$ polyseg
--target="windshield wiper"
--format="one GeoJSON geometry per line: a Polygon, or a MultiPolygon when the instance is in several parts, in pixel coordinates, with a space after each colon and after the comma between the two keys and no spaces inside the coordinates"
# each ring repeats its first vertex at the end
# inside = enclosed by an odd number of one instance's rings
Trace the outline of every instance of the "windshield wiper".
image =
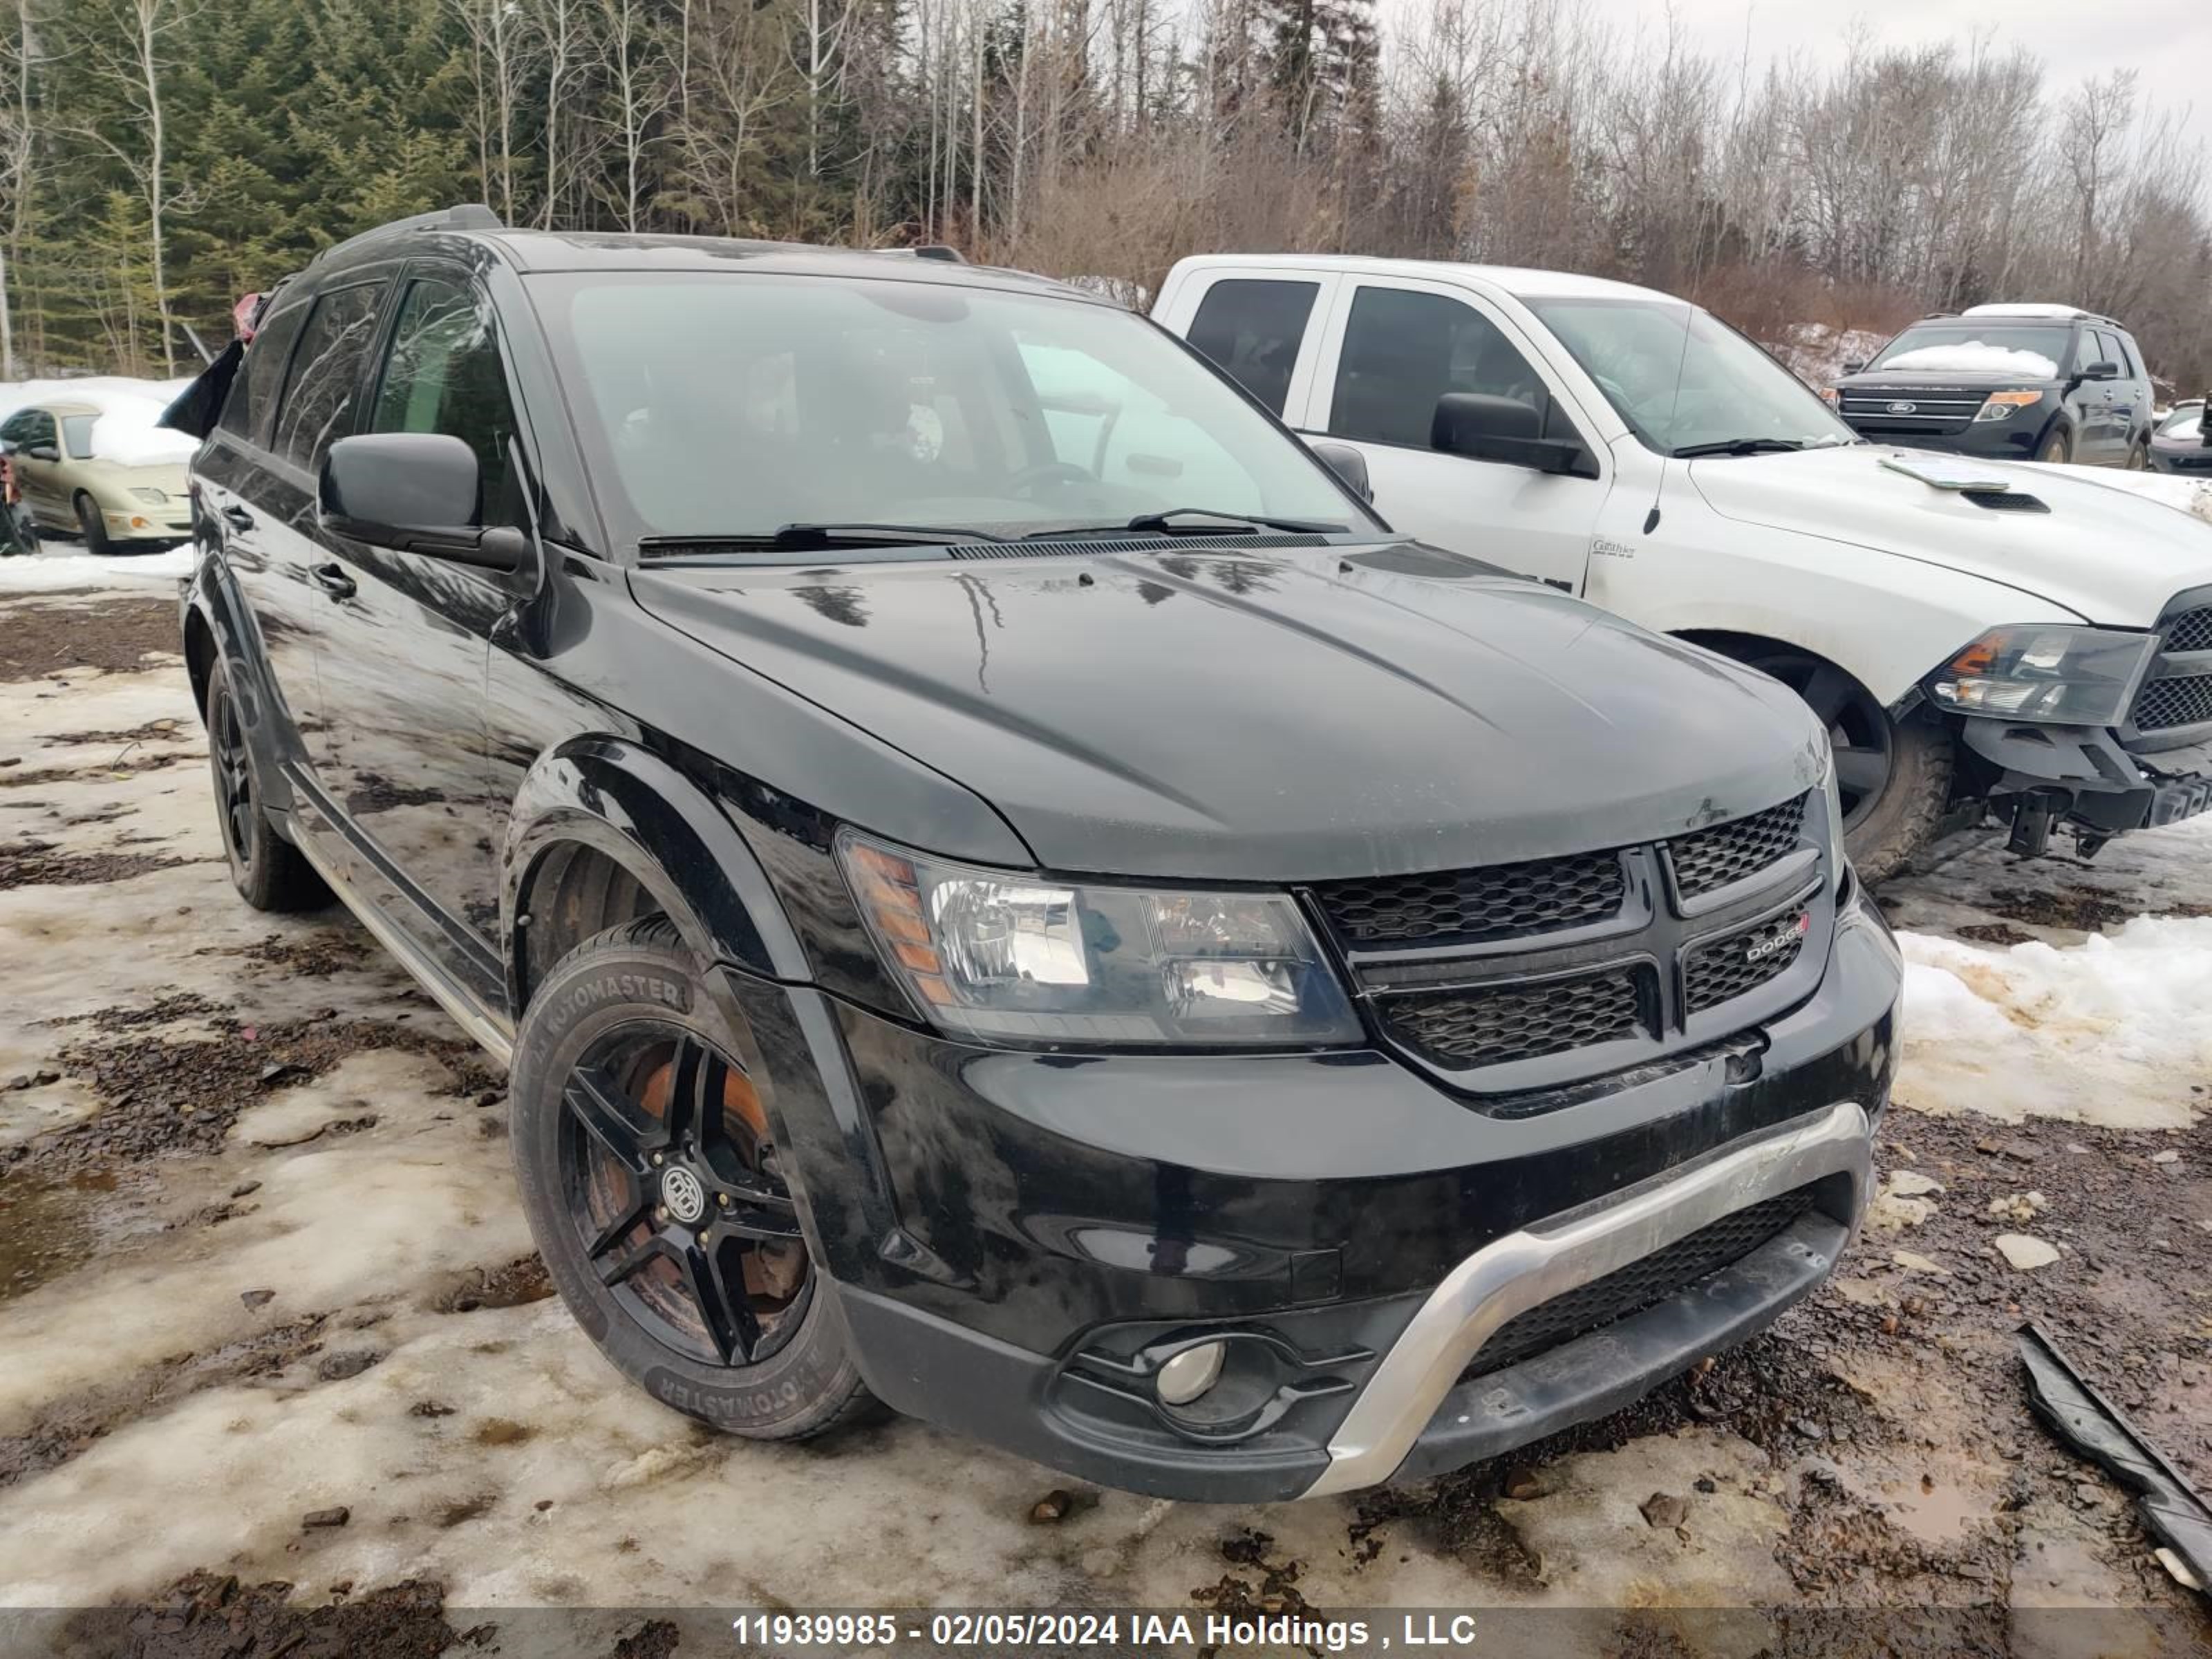
{"type": "Polygon", "coordinates": [[[1696,444],[1675,447],[1670,453],[1674,458],[1685,459],[1718,455],[1741,456],[1771,453],[1794,453],[1808,447],[1806,441],[1766,437],[1753,437],[1696,444]]]}
{"type": "Polygon", "coordinates": [[[919,546],[969,541],[1006,541],[1008,538],[968,526],[861,522],[790,523],[768,532],[715,533],[645,538],[639,545],[646,556],[672,557],[721,551],[816,551],[877,546],[919,546]]]}
{"type": "Polygon", "coordinates": [[[1224,533],[1243,533],[1251,530],[1266,529],[1299,533],[1343,533],[1350,528],[1346,524],[1258,515],[1200,507],[1178,507],[1137,515],[1120,524],[1073,526],[1069,528],[1030,532],[1024,539],[1047,539],[1072,535],[1111,534],[1141,531],[1170,535],[1211,535],[1224,533]],[[1212,525],[1184,525],[1175,521],[1191,518],[1205,518],[1217,521],[1212,525]]]}

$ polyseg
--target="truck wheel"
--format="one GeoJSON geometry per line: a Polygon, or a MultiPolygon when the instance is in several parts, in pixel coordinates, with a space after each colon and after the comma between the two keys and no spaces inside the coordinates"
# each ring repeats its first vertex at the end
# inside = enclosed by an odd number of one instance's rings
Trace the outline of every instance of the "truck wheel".
{"type": "Polygon", "coordinates": [[[218,661],[210,676],[204,708],[211,776],[220,829],[234,886],[250,905],[263,911],[283,912],[314,909],[328,903],[332,895],[300,850],[277,835],[264,812],[236,699],[229,684],[227,667],[218,661]]]}
{"type": "Polygon", "coordinates": [[[2124,464],[2126,471],[2146,471],[2148,466],[2148,445],[2146,440],[2137,439],[2130,447],[2124,464]]]}
{"type": "Polygon", "coordinates": [[[2065,431],[2054,427],[2033,458],[2039,462],[2056,464],[2067,464],[2070,459],[2070,443],[2065,431]]]}
{"type": "Polygon", "coordinates": [[[103,556],[112,554],[114,549],[100,509],[88,495],[80,492],[75,498],[74,504],[80,531],[88,550],[91,554],[103,556]]]}
{"type": "Polygon", "coordinates": [[[510,1094],[514,1161],[526,1213],[540,1254],[572,1315],[616,1368],[669,1407],[732,1433],[761,1439],[796,1439],[823,1434],[876,1410],[852,1357],[844,1321],[805,1239],[763,1103],[714,1003],[699,991],[693,960],[670,921],[659,915],[604,931],[565,956],[532,998],[518,1033],[510,1094]]]}
{"type": "Polygon", "coordinates": [[[1952,738],[1942,726],[1921,720],[1894,721],[1871,693],[1844,672],[1806,653],[1778,650],[1745,658],[1749,665],[1771,674],[1798,693],[1827,727],[1835,759],[1847,854],[1863,879],[1873,884],[1897,872],[1931,841],[1948,803],[1954,758],[1952,738]]]}

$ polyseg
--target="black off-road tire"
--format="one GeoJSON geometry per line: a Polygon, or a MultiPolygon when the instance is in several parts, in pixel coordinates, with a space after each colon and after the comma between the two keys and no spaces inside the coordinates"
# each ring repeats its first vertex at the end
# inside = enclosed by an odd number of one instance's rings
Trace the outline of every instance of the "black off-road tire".
{"type": "Polygon", "coordinates": [[[1948,731],[1932,721],[1911,718],[1891,724],[1891,772],[1887,783],[1863,819],[1846,833],[1846,852],[1862,880],[1872,885],[1899,872],[1936,839],[1938,824],[1948,809],[1955,760],[1954,739],[1948,731]]]}
{"type": "Polygon", "coordinates": [[[106,528],[104,519],[96,504],[88,495],[80,492],[75,496],[74,504],[79,530],[88,552],[96,556],[106,556],[116,552],[115,545],[106,528]]]}
{"type": "Polygon", "coordinates": [[[2063,429],[2054,427],[2038,450],[2033,459],[2039,462],[2063,465],[2071,461],[2070,440],[2063,429]]]}
{"type": "Polygon", "coordinates": [[[211,778],[218,824],[234,886],[250,906],[266,912],[290,912],[316,909],[330,903],[332,896],[320,877],[299,850],[276,833],[262,806],[263,797],[226,665],[218,659],[211,672],[204,704],[211,778]]]}
{"type": "Polygon", "coordinates": [[[696,961],[669,921],[656,915],[601,932],[565,956],[534,994],[520,1027],[511,1072],[511,1136],[517,1179],[538,1250],[573,1316],[614,1367],[664,1404],[719,1429],[757,1440],[812,1438],[884,1413],[860,1378],[842,1312],[817,1262],[808,1262],[813,1282],[795,1329],[757,1364],[716,1364],[679,1351],[657,1334],[601,1281],[574,1211],[569,1170],[562,1150],[568,1089],[578,1066],[612,1035],[632,1024],[680,1028],[729,1057],[742,1052],[714,1002],[700,990],[696,961]]]}

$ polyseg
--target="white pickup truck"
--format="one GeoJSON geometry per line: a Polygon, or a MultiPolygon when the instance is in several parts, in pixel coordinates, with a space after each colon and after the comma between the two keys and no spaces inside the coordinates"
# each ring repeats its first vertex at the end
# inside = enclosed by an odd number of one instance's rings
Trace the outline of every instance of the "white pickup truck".
{"type": "Polygon", "coordinates": [[[2087,856],[2115,834],[2212,809],[2212,525],[2071,468],[1988,462],[1867,444],[1764,350],[1700,309],[1664,294],[1609,281],[1535,270],[1330,256],[1202,256],[1175,265],[1152,311],[1309,441],[1328,441],[1394,526],[1433,544],[1532,575],[1642,623],[1765,669],[1796,689],[1830,725],[1851,854],[1869,878],[1892,872],[1940,832],[1979,820],[1994,804],[2021,853],[2040,853],[2057,827],[2087,856]]]}

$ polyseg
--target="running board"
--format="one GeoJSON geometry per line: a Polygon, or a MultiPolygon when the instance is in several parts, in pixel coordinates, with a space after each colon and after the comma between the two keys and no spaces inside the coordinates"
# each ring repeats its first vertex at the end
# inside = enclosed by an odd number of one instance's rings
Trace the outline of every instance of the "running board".
{"type": "Polygon", "coordinates": [[[416,981],[465,1031],[505,1067],[512,1064],[513,1039],[450,975],[392,922],[357,895],[354,888],[319,851],[313,835],[301,834],[294,844],[354,916],[409,971],[416,981]]]}

